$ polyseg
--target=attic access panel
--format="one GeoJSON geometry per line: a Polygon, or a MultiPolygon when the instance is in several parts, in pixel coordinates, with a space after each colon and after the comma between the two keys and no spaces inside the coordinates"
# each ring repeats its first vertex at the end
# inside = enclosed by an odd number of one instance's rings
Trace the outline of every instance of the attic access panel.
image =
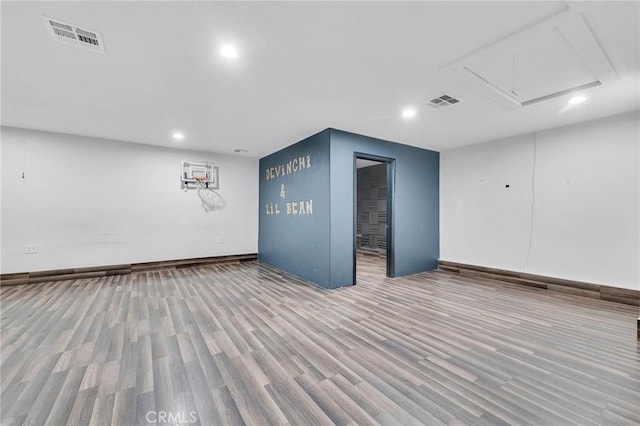
{"type": "Polygon", "coordinates": [[[443,66],[441,70],[457,81],[473,89],[481,95],[507,109],[512,110],[617,80],[618,75],[595,35],[589,26],[579,8],[566,5],[563,9],[514,33],[509,34],[443,66]],[[516,53],[515,69],[513,61],[516,53]]]}
{"type": "Polygon", "coordinates": [[[471,59],[465,66],[468,70],[524,104],[532,100],[545,97],[552,94],[598,82],[597,78],[585,65],[567,41],[557,29],[527,40],[510,51],[505,50],[501,51],[489,52],[485,55],[471,59]]]}

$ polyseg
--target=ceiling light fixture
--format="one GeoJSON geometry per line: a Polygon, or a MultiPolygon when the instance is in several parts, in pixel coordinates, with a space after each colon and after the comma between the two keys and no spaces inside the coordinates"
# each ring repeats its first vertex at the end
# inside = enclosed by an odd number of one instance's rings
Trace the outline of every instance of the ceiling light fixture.
{"type": "Polygon", "coordinates": [[[174,140],[183,140],[185,136],[184,135],[183,133],[179,132],[174,132],[172,136],[174,140]]]}
{"type": "Polygon", "coordinates": [[[237,57],[238,53],[236,49],[231,45],[228,44],[221,47],[220,52],[221,55],[226,58],[233,59],[237,57]]]}
{"type": "Polygon", "coordinates": [[[403,109],[402,114],[401,114],[403,118],[408,119],[410,119],[416,116],[417,114],[417,112],[415,108],[411,107],[406,107],[408,108],[403,109]]]}
{"type": "Polygon", "coordinates": [[[579,95],[581,96],[576,96],[570,99],[568,102],[571,105],[575,105],[584,102],[587,98],[584,96],[583,96],[579,95]]]}

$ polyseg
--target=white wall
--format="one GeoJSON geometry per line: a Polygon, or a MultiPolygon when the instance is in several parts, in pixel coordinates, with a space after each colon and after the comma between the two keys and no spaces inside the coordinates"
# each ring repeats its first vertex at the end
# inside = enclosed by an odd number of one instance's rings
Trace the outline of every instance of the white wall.
{"type": "Polygon", "coordinates": [[[166,148],[12,128],[2,127],[1,272],[6,273],[226,255],[257,252],[258,201],[258,160],[247,158],[166,148]],[[195,189],[185,192],[179,187],[182,160],[214,162],[219,168],[219,208],[206,212],[195,189]],[[38,244],[39,254],[25,254],[25,244],[38,244]],[[224,238],[224,244],[217,244],[218,235],[224,238]]]}
{"type": "Polygon", "coordinates": [[[442,152],[441,157],[440,217],[441,259],[451,261],[557,277],[631,289],[640,289],[640,201],[639,169],[640,119],[636,112],[442,152]],[[534,158],[534,137],[536,141],[535,179],[532,183],[534,158]],[[530,253],[528,248],[533,212],[533,225],[530,253]]]}

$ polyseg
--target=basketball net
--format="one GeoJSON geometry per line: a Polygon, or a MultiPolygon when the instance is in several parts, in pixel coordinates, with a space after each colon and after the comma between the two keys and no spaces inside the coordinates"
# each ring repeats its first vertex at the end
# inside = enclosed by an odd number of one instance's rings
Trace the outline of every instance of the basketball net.
{"type": "Polygon", "coordinates": [[[198,195],[201,200],[202,206],[205,211],[213,211],[217,205],[215,204],[216,196],[215,191],[209,188],[208,183],[207,177],[194,177],[195,184],[197,185],[197,191],[198,195]]]}
{"type": "Polygon", "coordinates": [[[201,189],[208,188],[208,184],[207,177],[194,177],[194,182],[198,188],[199,189],[201,189]]]}

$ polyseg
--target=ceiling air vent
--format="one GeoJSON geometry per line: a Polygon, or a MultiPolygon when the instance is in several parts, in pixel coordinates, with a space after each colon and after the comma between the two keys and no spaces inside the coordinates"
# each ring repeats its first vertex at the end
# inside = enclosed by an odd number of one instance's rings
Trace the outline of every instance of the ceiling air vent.
{"type": "Polygon", "coordinates": [[[435,109],[441,109],[458,103],[462,101],[461,99],[445,94],[444,94],[432,99],[427,101],[427,105],[435,109]]]}
{"type": "Polygon", "coordinates": [[[104,46],[101,35],[97,32],[79,28],[73,25],[42,16],[43,20],[47,29],[54,40],[65,44],[77,46],[104,53],[104,46]]]}

